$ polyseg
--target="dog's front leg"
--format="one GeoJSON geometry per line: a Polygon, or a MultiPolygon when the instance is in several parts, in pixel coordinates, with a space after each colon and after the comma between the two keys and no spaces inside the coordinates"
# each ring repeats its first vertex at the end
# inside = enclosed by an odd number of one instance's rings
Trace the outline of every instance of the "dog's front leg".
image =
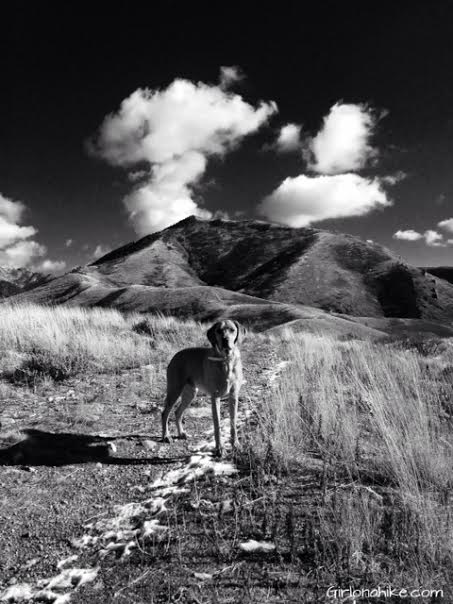
{"type": "Polygon", "coordinates": [[[221,438],[220,427],[220,398],[214,395],[211,399],[213,420],[214,427],[215,445],[215,456],[221,457],[223,453],[221,438]]]}
{"type": "Polygon", "coordinates": [[[229,408],[230,420],[231,438],[231,442],[233,449],[238,448],[239,444],[237,433],[237,422],[238,400],[238,394],[235,390],[229,393],[229,408]]]}

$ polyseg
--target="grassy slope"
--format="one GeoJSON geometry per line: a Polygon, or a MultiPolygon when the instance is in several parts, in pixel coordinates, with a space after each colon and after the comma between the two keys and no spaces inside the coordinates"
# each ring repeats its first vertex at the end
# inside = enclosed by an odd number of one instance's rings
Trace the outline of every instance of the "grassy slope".
{"type": "MultiPolygon", "coordinates": [[[[321,602],[328,585],[366,586],[390,583],[400,586],[447,588],[453,584],[450,504],[452,491],[453,411],[453,348],[449,339],[419,353],[370,342],[342,342],[327,336],[271,332],[248,336],[243,347],[247,381],[241,404],[256,410],[242,435],[243,449],[237,461],[242,469],[239,477],[226,479],[207,478],[192,486],[165,514],[170,533],[164,543],[146,542],[124,563],[110,556],[100,562],[89,549],[82,557],[82,564],[101,564],[98,582],[83,589],[73,602],[127,602],[216,600],[264,602],[278,598],[321,602]],[[271,540],[277,545],[276,555],[244,555],[238,551],[238,543],[249,538],[271,540]],[[288,363],[273,393],[266,383],[265,373],[283,360],[288,363]],[[219,505],[231,499],[233,511],[219,515],[219,505]],[[194,572],[206,572],[212,579],[194,577],[194,572]]],[[[2,444],[13,444],[20,428],[36,427],[47,431],[136,436],[118,441],[119,455],[130,460],[117,466],[106,459],[100,467],[86,459],[57,468],[38,464],[30,474],[16,466],[0,467],[1,481],[4,485],[3,520],[8,526],[0,560],[4,567],[0,580],[37,578],[50,573],[58,559],[73,552],[67,540],[80,534],[88,517],[113,513],[114,504],[137,500],[164,463],[173,468],[186,445],[161,445],[147,439],[159,432],[158,409],[163,396],[165,363],[176,349],[204,341],[204,333],[195,322],[181,323],[171,319],[151,319],[148,338],[130,329],[140,317],[126,317],[110,310],[9,308],[0,323],[0,338],[3,410],[2,444]],[[145,458],[144,467],[131,461],[145,458]],[[28,541],[20,538],[24,531],[31,536],[28,541]],[[56,383],[50,377],[69,378],[56,383]]],[[[210,420],[193,417],[188,424],[195,433],[210,420]]],[[[26,456],[15,463],[30,463],[26,456]]]]}

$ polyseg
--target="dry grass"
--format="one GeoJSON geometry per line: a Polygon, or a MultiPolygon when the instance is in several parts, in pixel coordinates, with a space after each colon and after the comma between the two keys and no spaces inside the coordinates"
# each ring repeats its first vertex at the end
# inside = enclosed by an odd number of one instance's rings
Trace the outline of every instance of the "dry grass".
{"type": "Polygon", "coordinates": [[[453,345],[446,341],[439,356],[425,357],[413,350],[361,342],[339,342],[330,338],[307,335],[289,336],[273,341],[278,357],[288,361],[276,392],[263,403],[259,429],[253,445],[261,456],[270,449],[279,466],[290,472],[316,457],[321,462],[320,485],[324,493],[318,504],[316,530],[321,563],[352,579],[361,569],[377,579],[420,581],[449,576],[453,558],[453,524],[450,512],[453,484],[453,431],[451,370],[453,366],[453,345]]]}
{"type": "MultiPolygon", "coordinates": [[[[231,497],[233,516],[221,517],[218,511],[203,510],[202,521],[185,518],[185,507],[174,521],[174,547],[202,555],[234,566],[233,580],[247,589],[250,581],[247,563],[237,555],[237,542],[246,538],[275,540],[278,553],[269,568],[269,576],[296,568],[299,576],[293,587],[281,587],[288,593],[301,594],[301,577],[306,577],[320,589],[327,585],[376,585],[390,582],[394,585],[441,588],[453,583],[453,524],[450,511],[453,485],[453,344],[447,340],[441,345],[405,350],[400,347],[282,332],[282,336],[255,336],[253,350],[275,351],[276,361],[288,361],[272,392],[255,400],[257,425],[237,461],[241,467],[253,470],[234,485],[212,483],[213,497],[220,502],[231,497]]],[[[183,322],[170,318],[120,314],[113,310],[3,306],[0,318],[1,373],[11,380],[40,380],[41,387],[55,388],[55,382],[77,374],[118,373],[104,376],[108,383],[89,388],[98,398],[79,399],[80,422],[92,419],[99,430],[99,418],[110,414],[126,430],[119,395],[139,406],[159,389],[152,381],[163,375],[164,363],[176,349],[205,342],[204,328],[194,322],[183,322]],[[149,373],[142,365],[153,366],[149,373]]],[[[261,561],[257,561],[253,579],[258,587],[263,584],[261,561]]],[[[229,573],[218,577],[220,588],[228,590],[229,573]]],[[[69,394],[56,406],[61,414],[71,401],[69,394]]],[[[162,553],[163,573],[168,573],[167,551],[162,553]]]]}
{"type": "Polygon", "coordinates": [[[60,381],[84,372],[107,372],[136,367],[151,363],[152,349],[157,349],[163,354],[184,346],[189,338],[194,342],[200,338],[200,327],[194,322],[179,322],[172,318],[160,317],[151,317],[145,320],[149,330],[147,335],[153,334],[152,338],[138,334],[136,327],[144,318],[138,314],[123,315],[116,310],[104,309],[88,309],[68,307],[46,307],[34,305],[3,305],[0,317],[0,373],[14,382],[33,382],[37,379],[49,378],[60,381]]]}

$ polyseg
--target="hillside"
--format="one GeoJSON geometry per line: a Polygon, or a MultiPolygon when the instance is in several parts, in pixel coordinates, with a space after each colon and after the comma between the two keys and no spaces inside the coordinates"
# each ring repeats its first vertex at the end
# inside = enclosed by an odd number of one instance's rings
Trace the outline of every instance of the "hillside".
{"type": "Polygon", "coordinates": [[[435,280],[420,269],[406,264],[395,254],[379,245],[367,243],[353,236],[309,228],[294,229],[260,221],[201,220],[191,217],[166,229],[116,249],[88,266],[79,268],[35,289],[14,297],[16,301],[93,306],[109,306],[127,310],[159,312],[202,319],[210,319],[225,313],[245,319],[263,311],[273,316],[270,325],[301,318],[299,305],[315,307],[328,312],[364,317],[400,317],[444,322],[453,319],[453,286],[442,280],[435,280]]]}
{"type": "Polygon", "coordinates": [[[23,292],[48,282],[52,279],[52,275],[45,275],[41,273],[31,271],[25,268],[20,268],[0,267],[0,298],[7,297],[23,292]]]}
{"type": "Polygon", "coordinates": [[[427,272],[436,277],[444,280],[450,282],[448,283],[453,283],[453,266],[440,266],[438,267],[423,267],[427,272]]]}

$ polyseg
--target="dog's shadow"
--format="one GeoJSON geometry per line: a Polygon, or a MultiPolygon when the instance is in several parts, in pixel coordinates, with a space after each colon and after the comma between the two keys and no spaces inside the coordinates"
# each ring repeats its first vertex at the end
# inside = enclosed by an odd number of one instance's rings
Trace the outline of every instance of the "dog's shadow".
{"type": "MultiPolygon", "coordinates": [[[[107,437],[69,433],[52,433],[34,429],[26,429],[21,432],[25,435],[24,439],[6,448],[0,449],[0,465],[39,466],[57,466],[95,462],[114,465],[144,465],[148,464],[157,465],[168,464],[188,459],[187,456],[163,457],[120,457],[113,455],[112,441],[124,439],[142,439],[141,435],[129,435],[125,437],[107,437]]],[[[150,440],[161,440],[156,438],[146,437],[150,440]]]]}

